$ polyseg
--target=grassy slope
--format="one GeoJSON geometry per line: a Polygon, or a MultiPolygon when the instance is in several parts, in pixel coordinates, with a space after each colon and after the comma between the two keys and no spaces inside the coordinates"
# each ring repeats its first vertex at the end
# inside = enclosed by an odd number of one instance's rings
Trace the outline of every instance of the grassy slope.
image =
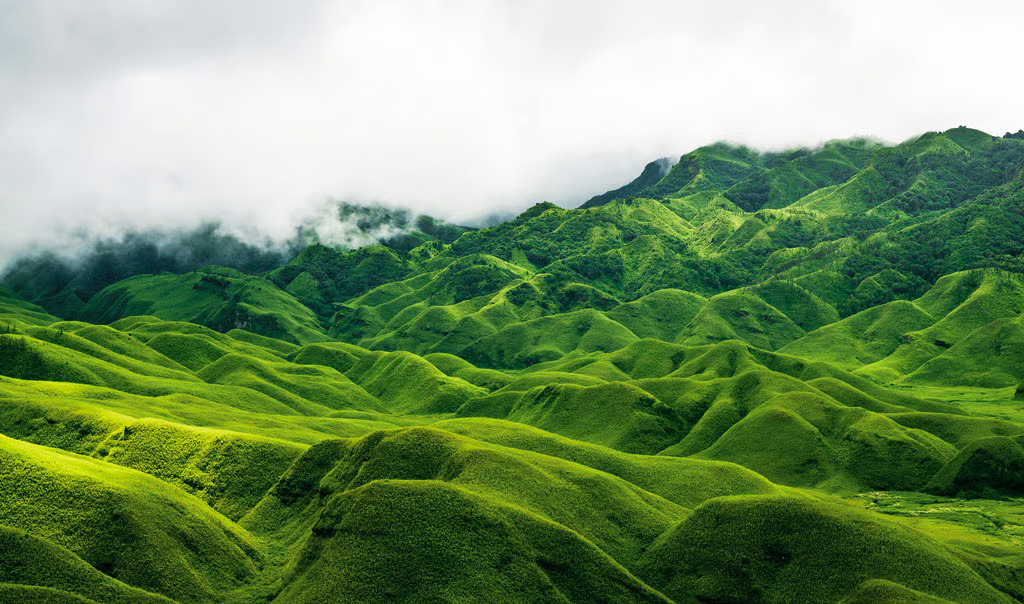
{"type": "MultiPolygon", "coordinates": [[[[862,368],[859,372],[878,380],[897,380],[913,372],[975,332],[997,319],[1017,316],[1024,308],[1024,281],[1017,275],[995,271],[954,273],[942,278],[923,296],[915,301],[918,307],[937,319],[935,323],[921,330],[907,332],[901,338],[901,345],[887,356],[862,368]]],[[[991,351],[980,358],[972,359],[972,363],[990,364],[993,360],[991,351]]]]}
{"type": "MultiPolygon", "coordinates": [[[[92,385],[3,379],[0,390],[6,401],[0,429],[14,437],[92,456],[99,468],[122,466],[144,472],[201,506],[211,506],[270,540],[277,564],[248,570],[248,586],[197,580],[198,586],[167,585],[149,577],[132,580],[142,587],[184,599],[204,600],[212,586],[235,594],[278,593],[281,600],[315,601],[327,587],[352,599],[431,593],[462,594],[486,588],[523,601],[557,593],[581,595],[594,586],[640,599],[661,597],[630,574],[642,568],[642,552],[688,515],[688,509],[720,496],[778,492],[774,485],[747,469],[712,459],[739,461],[787,484],[813,484],[842,489],[876,480],[928,482],[930,463],[940,469],[957,450],[939,438],[963,440],[978,431],[970,425],[909,430],[882,413],[910,422],[929,403],[872,386],[843,371],[731,342],[695,348],[647,340],[539,365],[520,376],[478,368],[456,356],[374,352],[343,343],[290,347],[239,332],[228,336],[188,324],[142,318],[122,320],[109,329],[73,323],[60,324],[61,337],[25,325],[22,334],[6,336],[30,344],[25,355],[68,359],[58,370],[106,376],[92,385]],[[392,412],[458,412],[464,418],[438,421],[436,430],[381,431],[344,445],[318,477],[319,493],[298,511],[282,503],[281,491],[311,452],[305,444],[337,434],[354,436],[393,426],[398,417],[378,411],[334,411],[340,394],[321,394],[325,377],[342,382],[392,412]],[[808,482],[801,471],[785,469],[798,458],[777,427],[758,426],[760,414],[783,409],[805,423],[812,421],[830,456],[817,467],[835,472],[808,482]],[[446,548],[454,557],[410,562],[410,551],[436,551],[427,536],[441,530],[475,553],[485,552],[478,531],[466,532],[466,523],[523,545],[498,575],[446,548]],[[622,454],[606,447],[649,452],[702,438],[710,443],[700,459],[622,454]],[[206,411],[190,413],[185,425],[172,402],[177,394],[158,394],[171,381],[203,398],[206,411]],[[743,447],[767,432],[782,446],[781,467],[765,466],[743,447]],[[417,529],[383,533],[370,526],[390,526],[389,514],[435,511],[407,517],[417,529]],[[438,583],[430,567],[457,561],[473,571],[438,583]],[[711,428],[721,408],[754,409],[744,420],[711,428]],[[247,393],[251,403],[226,405],[220,387],[247,393]],[[838,449],[867,436],[870,448],[844,453],[838,449]],[[228,386],[212,383],[233,372],[249,378],[228,386]],[[455,375],[482,372],[488,379],[477,386],[455,375]],[[561,567],[554,561],[571,555],[581,566],[561,567]],[[584,384],[552,387],[561,375],[584,384]],[[517,419],[520,423],[473,418],[480,414],[517,419]],[[280,404],[279,400],[303,400],[300,410],[280,404]],[[338,573],[335,560],[348,560],[350,571],[338,573]],[[784,392],[807,392],[804,399],[778,396],[784,392]],[[530,423],[586,442],[525,426],[530,423]],[[373,563],[377,574],[353,571],[373,563]],[[734,438],[750,425],[755,436],[734,438]],[[278,587],[258,587],[278,575],[278,587]],[[395,560],[394,572],[379,560],[395,560]]],[[[65,528],[21,522],[43,538],[57,538],[65,528]]],[[[40,587],[60,590],[75,584],[59,582],[40,587]]],[[[666,300],[701,300],[671,294],[666,300]]]]}
{"type": "Polygon", "coordinates": [[[0,287],[0,323],[11,326],[46,325],[53,323],[59,320],[46,312],[43,308],[26,301],[10,290],[4,287],[0,287]]]}
{"type": "Polygon", "coordinates": [[[720,601],[1006,601],[1024,598],[1019,529],[1024,418],[1014,397],[1022,380],[1019,208],[1024,196],[1020,145],[963,128],[884,148],[856,141],[773,155],[718,144],[689,154],[665,174],[628,186],[629,198],[574,212],[543,203],[502,225],[404,251],[376,246],[345,253],[316,245],[265,278],[213,266],[185,275],[142,275],[111,285],[85,304],[79,317],[104,322],[64,321],[0,288],[0,392],[1,538],[0,597],[34,601],[291,601],[417,599],[720,601]],[[839,504],[822,491],[850,496],[855,503],[839,504]]]}
{"type": "Polygon", "coordinates": [[[97,293],[82,310],[81,317],[94,322],[112,322],[123,317],[137,315],[154,315],[166,320],[192,321],[212,326],[223,331],[239,328],[280,339],[301,343],[324,340],[317,318],[311,311],[269,281],[221,268],[210,268],[182,275],[142,275],[121,281],[97,293]]]}
{"type": "Polygon", "coordinates": [[[446,601],[606,601],[667,602],[661,595],[639,581],[604,553],[577,534],[525,510],[442,483],[430,481],[376,481],[332,498],[314,527],[311,536],[289,573],[287,584],[277,602],[322,602],[413,601],[435,599],[446,601]]]}
{"type": "Polygon", "coordinates": [[[63,599],[70,602],[109,602],[113,604],[157,603],[166,604],[172,602],[167,598],[132,587],[101,572],[72,552],[50,541],[14,528],[0,525],[0,601],[21,602],[59,602],[63,599]]]}
{"type": "Polygon", "coordinates": [[[0,523],[52,541],[109,575],[134,587],[155,591],[181,601],[207,601],[219,593],[236,590],[255,577],[261,554],[256,540],[199,501],[166,483],[136,471],[3,437],[0,441],[0,523]]]}
{"type": "Polygon", "coordinates": [[[967,565],[932,539],[898,524],[837,504],[785,496],[749,496],[711,500],[694,510],[693,514],[654,544],[641,564],[640,576],[678,601],[836,602],[869,579],[883,579],[925,593],[960,602],[1013,602],[1011,598],[993,588],[967,565]]]}

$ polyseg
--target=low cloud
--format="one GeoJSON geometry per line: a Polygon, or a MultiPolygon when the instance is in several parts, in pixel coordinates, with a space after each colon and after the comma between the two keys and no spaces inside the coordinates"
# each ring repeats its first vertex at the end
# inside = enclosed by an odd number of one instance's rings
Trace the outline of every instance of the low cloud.
{"type": "Polygon", "coordinates": [[[923,131],[965,124],[999,134],[1022,127],[1016,46],[1024,5],[995,1],[910,3],[825,1],[623,2],[458,0],[243,2],[97,0],[0,1],[0,228],[0,265],[28,245],[60,246],[137,229],[221,222],[225,228],[281,242],[331,198],[384,204],[464,222],[515,212],[543,199],[569,206],[633,179],[648,161],[723,139],[768,148],[816,144],[829,138],[871,134],[897,141],[923,131]]]}

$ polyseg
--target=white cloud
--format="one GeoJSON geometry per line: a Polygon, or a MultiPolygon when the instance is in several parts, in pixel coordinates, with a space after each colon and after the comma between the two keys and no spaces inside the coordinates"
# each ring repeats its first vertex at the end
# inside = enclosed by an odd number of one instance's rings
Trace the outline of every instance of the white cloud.
{"type": "Polygon", "coordinates": [[[128,226],[190,225],[216,218],[283,237],[326,197],[387,203],[462,221],[517,210],[544,199],[570,205],[632,179],[647,161],[721,139],[775,148],[861,134],[899,140],[922,131],[966,124],[998,134],[1023,127],[1017,43],[1024,4],[979,0],[968,4],[948,1],[715,2],[486,0],[305,2],[162,0],[146,1],[0,0],[0,261],[31,241],[60,241],[73,229],[109,232],[128,226]]]}

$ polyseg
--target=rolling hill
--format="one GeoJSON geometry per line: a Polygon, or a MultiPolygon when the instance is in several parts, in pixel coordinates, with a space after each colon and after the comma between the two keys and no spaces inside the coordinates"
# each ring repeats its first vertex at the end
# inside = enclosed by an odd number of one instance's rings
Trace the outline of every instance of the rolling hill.
{"type": "Polygon", "coordinates": [[[1024,140],[959,127],[891,145],[856,139],[770,154],[721,142],[647,165],[637,179],[570,210],[543,202],[492,228],[469,229],[406,213],[339,205],[339,221],[359,226],[348,245],[300,237],[290,253],[263,253],[211,232],[193,241],[195,254],[173,261],[164,246],[148,257],[139,239],[107,243],[80,264],[47,256],[23,258],[5,271],[0,289],[0,600],[32,602],[373,602],[380,601],[892,603],[1024,603],[1024,140]]]}

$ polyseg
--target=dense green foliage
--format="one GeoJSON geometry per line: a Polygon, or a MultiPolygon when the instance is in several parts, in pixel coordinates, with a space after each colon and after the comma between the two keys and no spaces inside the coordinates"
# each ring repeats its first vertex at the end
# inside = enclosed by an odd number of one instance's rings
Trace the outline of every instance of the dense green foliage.
{"type": "Polygon", "coordinates": [[[943,603],[1024,602],[1024,139],[959,128],[890,146],[858,139],[772,154],[720,143],[647,166],[638,178],[573,210],[540,203],[510,221],[475,231],[395,210],[339,205],[338,222],[355,230],[341,247],[301,230],[293,255],[276,256],[210,231],[192,256],[171,259],[172,246],[135,239],[100,245],[78,265],[51,257],[22,260],[6,273],[0,293],[0,602],[374,602],[378,601],[943,603]]]}

